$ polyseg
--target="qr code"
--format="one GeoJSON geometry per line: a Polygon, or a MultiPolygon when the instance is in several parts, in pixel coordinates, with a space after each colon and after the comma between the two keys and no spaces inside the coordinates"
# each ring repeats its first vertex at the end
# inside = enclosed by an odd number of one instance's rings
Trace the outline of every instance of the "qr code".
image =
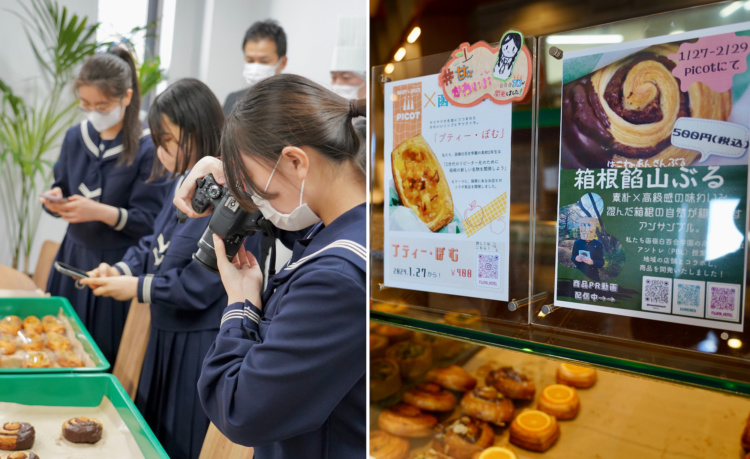
{"type": "Polygon", "coordinates": [[[697,317],[704,317],[705,281],[700,281],[684,279],[674,279],[674,290],[673,294],[674,302],[672,309],[672,313],[682,315],[697,317]]]}
{"type": "Polygon", "coordinates": [[[700,300],[699,296],[701,292],[701,289],[699,285],[693,285],[677,284],[677,300],[678,304],[686,306],[697,307],[699,306],[700,300]]]}
{"type": "Polygon", "coordinates": [[[662,312],[671,312],[671,301],[672,279],[651,277],[644,277],[642,287],[642,309],[646,310],[662,312]]]}
{"type": "Polygon", "coordinates": [[[485,279],[498,279],[499,255],[482,254],[478,254],[478,277],[485,279]]]}
{"type": "Polygon", "coordinates": [[[735,322],[740,320],[740,299],[742,292],[740,284],[708,283],[707,285],[707,308],[706,317],[709,318],[735,322]]]}

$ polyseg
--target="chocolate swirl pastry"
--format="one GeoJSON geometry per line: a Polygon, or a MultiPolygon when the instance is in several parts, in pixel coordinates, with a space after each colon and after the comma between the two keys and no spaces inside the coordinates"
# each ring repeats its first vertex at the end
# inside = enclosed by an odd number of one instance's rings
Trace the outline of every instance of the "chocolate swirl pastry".
{"type": "Polygon", "coordinates": [[[39,459],[39,456],[33,452],[29,451],[17,451],[19,452],[8,453],[10,454],[0,456],[0,459],[39,459]]]}
{"type": "Polygon", "coordinates": [[[35,438],[35,431],[33,426],[25,422],[5,422],[0,428],[0,450],[22,450],[29,449],[33,446],[35,438]]]}
{"type": "Polygon", "coordinates": [[[494,443],[494,431],[486,422],[474,419],[464,415],[443,429],[443,433],[438,435],[434,438],[433,445],[434,449],[457,459],[471,459],[476,453],[480,452],[494,443]]]}
{"type": "Polygon", "coordinates": [[[65,439],[74,443],[95,443],[99,441],[102,435],[103,427],[101,422],[95,418],[80,416],[65,421],[62,426],[62,434],[65,439]]]}
{"type": "Polygon", "coordinates": [[[676,120],[682,116],[726,121],[731,111],[731,91],[715,92],[701,82],[694,83],[687,92],[680,92],[680,81],[671,74],[677,63],[666,56],[679,52],[679,44],[663,44],[649,47],[564,85],[562,109],[562,168],[568,169],[584,167],[597,168],[609,167],[608,162],[621,163],[627,160],[635,164],[640,160],[643,166],[653,166],[656,161],[675,159],[675,166],[691,164],[698,156],[697,152],[671,146],[671,133],[676,120]]]}

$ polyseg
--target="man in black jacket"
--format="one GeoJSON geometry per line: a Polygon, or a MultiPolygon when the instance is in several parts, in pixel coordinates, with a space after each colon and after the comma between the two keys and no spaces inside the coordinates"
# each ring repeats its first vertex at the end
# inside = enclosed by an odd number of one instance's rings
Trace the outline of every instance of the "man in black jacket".
{"type": "Polygon", "coordinates": [[[572,251],[571,259],[577,268],[583,272],[588,278],[596,281],[600,280],[599,273],[599,269],[604,265],[603,244],[599,241],[595,239],[598,219],[593,217],[581,218],[579,222],[579,239],[575,241],[572,251]]]}

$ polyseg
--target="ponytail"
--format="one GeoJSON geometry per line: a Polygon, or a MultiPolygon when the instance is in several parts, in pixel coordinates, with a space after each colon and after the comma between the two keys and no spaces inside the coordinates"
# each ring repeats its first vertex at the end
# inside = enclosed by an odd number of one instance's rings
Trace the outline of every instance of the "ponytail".
{"type": "Polygon", "coordinates": [[[133,89],[130,104],[126,107],[123,119],[122,136],[123,150],[118,164],[125,165],[132,164],[138,151],[142,131],[142,127],[139,117],[141,99],[135,63],[130,53],[122,47],[115,47],[105,54],[97,54],[87,59],[74,85],[76,92],[81,85],[92,85],[96,87],[106,96],[112,98],[124,98],[128,89],[133,89]]]}

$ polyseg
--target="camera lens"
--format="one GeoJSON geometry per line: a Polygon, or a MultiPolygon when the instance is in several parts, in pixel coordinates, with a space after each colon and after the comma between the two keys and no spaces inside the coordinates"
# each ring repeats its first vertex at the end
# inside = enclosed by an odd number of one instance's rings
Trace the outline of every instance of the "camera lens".
{"type": "Polygon", "coordinates": [[[207,227],[198,243],[198,251],[193,254],[193,259],[197,261],[206,268],[214,272],[218,272],[217,262],[213,245],[212,237],[214,233],[210,227],[207,227]]]}

